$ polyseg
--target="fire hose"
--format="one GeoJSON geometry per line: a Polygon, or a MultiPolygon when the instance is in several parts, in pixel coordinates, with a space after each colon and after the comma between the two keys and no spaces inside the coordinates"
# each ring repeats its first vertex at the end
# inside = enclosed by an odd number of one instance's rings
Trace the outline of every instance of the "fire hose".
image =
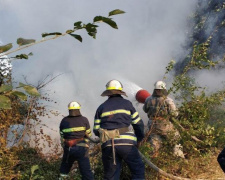
{"type": "MultiPolygon", "coordinates": [[[[142,158],[145,162],[145,163],[149,165],[150,167],[151,168],[165,177],[170,178],[172,180],[191,180],[188,178],[184,178],[172,175],[172,174],[167,173],[161,169],[159,168],[155,165],[149,160],[139,151],[139,153],[142,158]]],[[[100,140],[98,139],[94,139],[90,137],[88,139],[92,142],[98,144],[96,143],[100,143],[100,140]]],[[[91,153],[90,156],[93,156],[97,154],[98,153],[93,152],[95,153],[91,153]]]]}

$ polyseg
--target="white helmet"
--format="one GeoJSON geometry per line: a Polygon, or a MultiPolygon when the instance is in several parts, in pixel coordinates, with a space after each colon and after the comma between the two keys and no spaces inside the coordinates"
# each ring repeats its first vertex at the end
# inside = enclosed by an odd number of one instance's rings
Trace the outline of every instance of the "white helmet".
{"type": "Polygon", "coordinates": [[[123,90],[123,86],[121,82],[117,80],[110,80],[106,85],[106,90],[121,90],[122,91],[123,90]]]}
{"type": "Polygon", "coordinates": [[[80,109],[81,107],[81,106],[78,102],[74,101],[73,101],[69,103],[68,106],[68,110],[80,109]]]}
{"type": "Polygon", "coordinates": [[[162,81],[157,81],[154,85],[154,89],[166,89],[166,83],[162,81]]]}

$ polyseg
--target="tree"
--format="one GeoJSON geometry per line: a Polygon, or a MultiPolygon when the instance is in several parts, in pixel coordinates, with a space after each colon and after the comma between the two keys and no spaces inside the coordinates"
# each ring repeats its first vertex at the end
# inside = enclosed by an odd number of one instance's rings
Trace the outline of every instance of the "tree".
{"type": "MultiPolygon", "coordinates": [[[[15,178],[20,176],[20,172],[14,167],[19,164],[19,160],[16,151],[24,149],[22,144],[24,135],[28,133],[29,129],[34,126],[33,121],[36,121],[36,124],[40,123],[40,116],[44,116],[48,113],[45,107],[39,100],[41,99],[45,101],[52,101],[46,96],[41,94],[39,90],[43,88],[58,76],[54,77],[49,76],[43,80],[36,86],[26,83],[26,84],[19,82],[17,86],[13,87],[11,72],[11,66],[0,69],[0,139],[0,143],[1,147],[0,152],[0,177],[4,179],[10,179],[15,178]],[[23,125],[22,131],[18,134],[18,129],[14,129],[13,132],[16,138],[13,139],[12,145],[17,144],[19,149],[10,148],[10,151],[7,147],[8,134],[11,127],[17,124],[23,125]]],[[[107,24],[114,29],[118,29],[116,22],[110,16],[126,13],[124,11],[117,9],[109,12],[108,17],[100,16],[94,17],[93,22],[85,24],[81,21],[75,22],[73,29],[68,29],[65,33],[58,32],[46,33],[42,33],[42,40],[37,41],[33,39],[18,38],[17,40],[18,48],[12,49],[14,44],[10,43],[0,46],[0,61],[2,62],[8,59],[10,60],[27,59],[32,55],[32,53],[26,54],[20,54],[13,57],[6,57],[10,54],[21,50],[40,43],[51,40],[68,35],[72,37],[81,42],[82,42],[82,37],[74,32],[76,32],[79,30],[86,30],[88,35],[95,39],[97,33],[98,23],[103,22],[107,24]]],[[[51,140],[50,137],[44,134],[45,140],[51,144],[51,140]]],[[[43,131],[39,132],[34,131],[35,135],[43,134],[43,131]]],[[[38,145],[39,139],[37,137],[35,141],[38,145]]],[[[1,67],[5,66],[4,63],[1,67]]]]}

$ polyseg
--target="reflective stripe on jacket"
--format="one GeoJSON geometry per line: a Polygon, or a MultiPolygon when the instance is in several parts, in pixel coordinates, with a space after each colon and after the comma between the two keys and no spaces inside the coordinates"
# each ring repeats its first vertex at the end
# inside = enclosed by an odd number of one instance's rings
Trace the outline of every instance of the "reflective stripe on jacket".
{"type": "MultiPolygon", "coordinates": [[[[133,131],[129,131],[124,133],[120,135],[120,138],[115,138],[114,141],[115,145],[121,145],[128,144],[130,145],[138,143],[136,142],[142,140],[144,136],[144,125],[142,120],[130,101],[125,99],[120,95],[113,95],[108,98],[104,103],[99,106],[96,112],[95,117],[93,130],[96,136],[99,136],[99,131],[97,131],[101,128],[103,129],[112,130],[131,126],[132,124],[134,132],[133,131]]],[[[111,141],[109,140],[102,145],[105,146],[111,145],[111,141]]]]}
{"type": "Polygon", "coordinates": [[[84,138],[84,140],[84,141],[79,142],[77,145],[88,146],[88,144],[86,144],[90,141],[86,138],[83,137],[85,137],[85,135],[91,137],[91,131],[89,122],[87,118],[81,115],[77,116],[68,116],[62,119],[61,123],[60,124],[60,134],[63,139],[76,139],[84,138]]]}

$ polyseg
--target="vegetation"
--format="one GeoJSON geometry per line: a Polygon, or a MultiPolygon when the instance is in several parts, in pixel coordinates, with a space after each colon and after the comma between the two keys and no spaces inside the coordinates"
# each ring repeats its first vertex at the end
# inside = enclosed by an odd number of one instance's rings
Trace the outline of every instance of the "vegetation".
{"type": "MultiPolygon", "coordinates": [[[[196,13],[192,18],[195,20],[195,29],[193,37],[193,42],[190,42],[190,52],[184,59],[183,63],[175,63],[175,61],[171,61],[166,68],[165,78],[169,72],[175,71],[174,80],[169,92],[174,95],[179,103],[179,117],[172,120],[176,127],[180,132],[182,137],[181,142],[185,155],[185,159],[181,159],[172,155],[171,146],[171,142],[165,142],[159,156],[155,158],[151,157],[152,148],[148,142],[141,145],[140,151],[155,164],[163,170],[174,175],[189,178],[195,178],[207,171],[211,172],[209,167],[216,161],[216,157],[221,147],[225,145],[224,127],[225,111],[224,103],[225,97],[225,89],[219,90],[212,93],[208,93],[206,87],[200,87],[193,76],[194,72],[203,70],[214,71],[224,67],[225,56],[220,54],[217,59],[213,58],[218,51],[213,51],[215,40],[219,34],[217,32],[224,28],[224,24],[223,19],[219,18],[215,26],[212,30],[208,37],[201,38],[199,37],[203,32],[207,18],[203,17],[206,10],[212,13],[224,13],[224,2],[219,1],[209,1],[208,5],[203,8],[200,14],[196,13]]],[[[41,123],[40,118],[50,112],[44,105],[45,101],[51,101],[46,94],[42,95],[39,91],[55,78],[45,81],[36,86],[21,83],[13,88],[10,72],[7,76],[1,75],[0,94],[0,142],[1,146],[0,153],[0,179],[49,179],[57,179],[59,172],[59,167],[61,159],[61,153],[58,152],[59,147],[55,147],[55,153],[47,157],[43,155],[38,147],[40,139],[35,139],[37,147],[33,148],[29,147],[29,144],[23,142],[23,137],[29,133],[37,137],[44,132],[30,132],[31,127],[41,123]],[[10,128],[16,124],[22,124],[24,127],[22,134],[15,130],[15,138],[13,143],[18,145],[15,147],[8,147],[7,137],[10,128]]],[[[84,28],[90,36],[95,38],[98,26],[95,24],[100,21],[106,23],[112,27],[117,28],[116,23],[109,17],[113,15],[124,13],[121,9],[110,12],[108,17],[98,16],[94,18],[93,23],[84,24],[80,21],[74,23],[74,29],[68,30],[64,33],[57,32],[49,33],[43,33],[42,37],[52,36],[51,38],[38,41],[31,39],[18,38],[17,43],[19,47],[10,51],[12,47],[12,42],[0,47],[0,52],[7,54],[18,51],[35,44],[67,35],[69,35],[82,42],[82,36],[73,33],[84,28]]],[[[94,154],[100,150],[98,145],[93,145],[91,152],[91,164],[95,175],[95,179],[102,179],[102,174],[103,170],[100,153],[94,154]]],[[[159,174],[146,165],[146,179],[158,179],[163,177],[159,174]]],[[[80,179],[80,174],[76,163],[71,172],[71,179],[80,179]]],[[[121,175],[121,179],[125,180],[130,179],[130,172],[124,164],[121,175]]],[[[23,59],[27,59],[31,54],[21,54],[10,58],[23,59]]],[[[45,140],[51,142],[50,136],[45,135],[45,140]]],[[[1,59],[6,58],[0,55],[1,59]]]]}
{"type": "MultiPolygon", "coordinates": [[[[11,74],[11,68],[5,65],[0,65],[5,67],[0,69],[0,143],[1,147],[0,152],[0,179],[52,179],[56,179],[59,173],[58,170],[60,154],[59,153],[59,146],[54,147],[55,151],[53,155],[49,155],[48,160],[41,154],[42,150],[39,146],[42,140],[48,142],[48,146],[51,146],[52,140],[49,135],[44,134],[43,130],[41,127],[39,132],[34,128],[38,126],[42,127],[46,124],[41,124],[41,117],[50,115],[48,114],[58,115],[58,113],[46,108],[46,104],[54,101],[50,99],[46,93],[44,94],[40,91],[58,76],[54,77],[49,76],[40,81],[37,86],[31,85],[25,80],[26,84],[22,83],[13,82],[11,74]],[[34,140],[35,147],[31,148],[29,146],[29,142],[24,143],[24,137],[31,136],[34,140]],[[19,84],[16,86],[12,84],[19,84]]],[[[38,41],[32,39],[18,38],[16,43],[20,46],[12,50],[13,44],[9,43],[0,47],[0,60],[11,59],[28,59],[33,53],[16,55],[16,56],[7,58],[9,57],[5,56],[28,47],[64,36],[69,35],[82,43],[82,37],[74,32],[84,29],[91,37],[96,38],[97,30],[98,26],[97,23],[104,22],[113,28],[118,29],[116,22],[112,20],[111,16],[126,13],[118,9],[117,9],[109,12],[108,17],[100,16],[94,17],[93,22],[85,24],[80,21],[74,23],[74,28],[68,30],[64,33],[56,32],[42,34],[42,40],[38,41]],[[45,37],[52,36],[49,38],[45,37]]]]}

